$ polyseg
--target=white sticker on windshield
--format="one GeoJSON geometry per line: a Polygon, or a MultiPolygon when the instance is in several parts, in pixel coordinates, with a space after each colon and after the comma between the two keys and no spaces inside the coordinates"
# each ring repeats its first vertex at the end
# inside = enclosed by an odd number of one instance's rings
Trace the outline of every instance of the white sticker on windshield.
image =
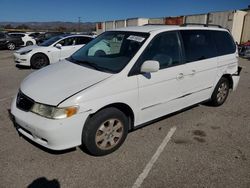
{"type": "Polygon", "coordinates": [[[131,35],[126,39],[131,40],[138,42],[142,42],[146,39],[145,38],[140,36],[131,35]]]}

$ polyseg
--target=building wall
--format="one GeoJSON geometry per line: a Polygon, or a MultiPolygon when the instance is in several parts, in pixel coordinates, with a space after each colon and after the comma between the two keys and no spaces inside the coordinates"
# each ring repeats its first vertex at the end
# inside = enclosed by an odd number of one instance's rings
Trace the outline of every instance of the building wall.
{"type": "Polygon", "coordinates": [[[232,31],[231,31],[233,36],[236,42],[237,41],[239,43],[241,42],[241,38],[243,29],[244,20],[245,16],[247,13],[244,11],[236,11],[234,14],[233,22],[232,31]]]}
{"type": "Polygon", "coordinates": [[[207,24],[207,20],[208,16],[207,14],[200,14],[196,15],[191,15],[185,16],[185,21],[183,22],[188,23],[194,23],[203,24],[207,24]]]}
{"type": "Polygon", "coordinates": [[[246,42],[250,40],[250,9],[247,13],[247,15],[245,16],[243,28],[241,41],[242,43],[246,42]]]}

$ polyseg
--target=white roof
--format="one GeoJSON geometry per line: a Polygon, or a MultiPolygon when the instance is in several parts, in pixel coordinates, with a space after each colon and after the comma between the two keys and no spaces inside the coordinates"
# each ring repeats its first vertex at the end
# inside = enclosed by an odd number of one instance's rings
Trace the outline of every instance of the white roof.
{"type": "Polygon", "coordinates": [[[144,26],[140,26],[128,27],[116,29],[113,30],[118,31],[123,31],[140,32],[148,33],[157,32],[157,33],[160,32],[174,30],[185,30],[192,29],[209,30],[220,30],[227,31],[227,30],[223,28],[219,28],[215,26],[210,26],[208,27],[192,25],[185,26],[173,25],[146,25],[144,26]]]}

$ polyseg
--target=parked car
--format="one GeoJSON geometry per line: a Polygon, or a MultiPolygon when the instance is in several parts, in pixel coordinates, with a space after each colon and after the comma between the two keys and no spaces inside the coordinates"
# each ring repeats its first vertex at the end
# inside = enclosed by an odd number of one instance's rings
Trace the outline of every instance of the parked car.
{"type": "Polygon", "coordinates": [[[14,37],[2,32],[0,32],[0,48],[8,48],[6,49],[12,50],[16,49],[16,47],[22,46],[24,44],[21,38],[17,37],[14,37]]]}
{"type": "Polygon", "coordinates": [[[36,43],[36,41],[33,37],[26,33],[22,33],[20,32],[16,33],[12,32],[14,33],[9,33],[10,36],[19,37],[21,38],[24,43],[24,47],[25,46],[35,45],[36,43]]]}
{"type": "Polygon", "coordinates": [[[247,42],[242,44],[241,43],[238,47],[238,49],[240,57],[246,58],[250,58],[250,41],[247,42]]]}
{"type": "Polygon", "coordinates": [[[38,44],[42,43],[47,40],[51,38],[57,36],[66,34],[63,32],[44,32],[46,33],[42,33],[35,38],[35,39],[37,43],[38,44]]]}
{"type": "Polygon", "coordinates": [[[33,37],[34,39],[38,37],[38,36],[42,34],[39,32],[29,32],[29,34],[28,32],[29,36],[33,37]]]}
{"type": "Polygon", "coordinates": [[[208,100],[213,106],[221,106],[227,98],[230,90],[235,90],[238,84],[241,69],[238,65],[238,55],[235,42],[229,32],[225,29],[212,27],[190,26],[143,26],[141,27],[131,27],[105,32],[99,36],[65,60],[33,73],[22,82],[20,88],[11,105],[11,113],[18,132],[33,141],[47,148],[54,150],[61,150],[82,145],[93,155],[106,155],[118,149],[124,141],[129,131],[144,125],[156,119],[166,115],[208,100]],[[106,54],[102,49],[104,40],[110,47],[110,53],[106,54]],[[92,48],[96,49],[94,53],[92,48]]]}
{"type": "Polygon", "coordinates": [[[82,35],[60,35],[62,36],[57,36],[50,39],[38,45],[29,46],[22,48],[18,50],[14,53],[14,57],[16,64],[24,66],[30,66],[35,69],[38,69],[53,63],[57,62],[66,58],[70,56],[76,51],[94,38],[92,36],[82,35]]]}

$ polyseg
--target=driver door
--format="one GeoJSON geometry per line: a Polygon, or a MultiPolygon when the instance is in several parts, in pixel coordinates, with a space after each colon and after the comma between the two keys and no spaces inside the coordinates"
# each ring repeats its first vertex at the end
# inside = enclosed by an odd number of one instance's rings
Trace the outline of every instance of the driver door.
{"type": "Polygon", "coordinates": [[[71,56],[76,50],[75,51],[76,45],[75,47],[76,42],[76,38],[74,37],[69,37],[67,38],[62,40],[58,42],[58,43],[62,45],[61,50],[60,48],[60,53],[59,60],[62,60],[71,56]]]}
{"type": "Polygon", "coordinates": [[[182,108],[181,102],[183,86],[184,86],[184,75],[183,73],[185,69],[183,64],[181,46],[180,40],[178,32],[166,32],[158,35],[154,38],[145,50],[141,56],[138,61],[141,64],[147,60],[154,60],[158,61],[160,65],[160,69],[158,72],[141,74],[137,75],[138,82],[139,88],[139,124],[149,121],[175,111],[182,108]]]}

